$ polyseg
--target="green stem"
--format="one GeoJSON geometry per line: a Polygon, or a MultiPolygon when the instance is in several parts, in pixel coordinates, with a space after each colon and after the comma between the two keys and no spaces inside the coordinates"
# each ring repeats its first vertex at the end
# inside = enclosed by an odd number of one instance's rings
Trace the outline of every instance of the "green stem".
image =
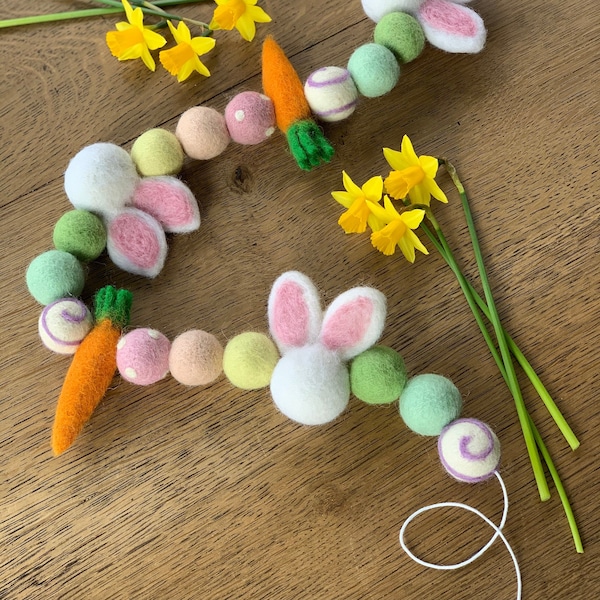
{"type": "Polygon", "coordinates": [[[50,14],[8,19],[0,21],[0,28],[6,28],[26,25],[43,23],[74,19],[117,14],[124,11],[117,9],[97,8],[56,13],[50,14]]]}

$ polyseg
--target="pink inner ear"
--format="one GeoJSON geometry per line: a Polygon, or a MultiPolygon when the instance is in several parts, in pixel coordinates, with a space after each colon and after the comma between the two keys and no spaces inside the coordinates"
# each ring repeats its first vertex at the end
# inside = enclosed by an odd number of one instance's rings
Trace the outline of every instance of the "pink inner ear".
{"type": "Polygon", "coordinates": [[[132,214],[126,213],[120,215],[111,222],[109,228],[109,234],[116,249],[137,266],[144,269],[149,269],[153,267],[158,259],[160,251],[158,240],[154,231],[146,222],[132,214]]]}
{"type": "Polygon", "coordinates": [[[423,4],[419,10],[420,17],[429,25],[438,30],[447,32],[451,34],[460,35],[467,37],[472,37],[478,34],[477,25],[470,17],[469,11],[460,6],[445,0],[429,0],[423,4]]]}
{"type": "Polygon", "coordinates": [[[369,298],[363,297],[358,297],[342,307],[326,320],[321,333],[321,341],[325,347],[331,350],[343,349],[352,347],[359,343],[364,337],[370,325],[374,308],[373,303],[369,298]]]}
{"type": "Polygon", "coordinates": [[[184,188],[162,180],[150,179],[142,180],[135,190],[133,201],[134,206],[150,214],[166,228],[174,228],[184,226],[192,220],[193,212],[188,195],[184,188]]]}
{"type": "Polygon", "coordinates": [[[293,347],[303,346],[308,342],[309,312],[304,297],[303,288],[297,283],[293,281],[285,281],[278,287],[271,317],[271,328],[274,335],[280,344],[293,347]]]}

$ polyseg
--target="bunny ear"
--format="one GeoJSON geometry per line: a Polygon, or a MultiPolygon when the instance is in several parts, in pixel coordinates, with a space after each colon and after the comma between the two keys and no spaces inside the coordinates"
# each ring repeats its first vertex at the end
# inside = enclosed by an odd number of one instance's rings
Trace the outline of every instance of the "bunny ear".
{"type": "Polygon", "coordinates": [[[483,21],[479,15],[470,8],[445,0],[428,0],[418,8],[417,18],[421,25],[428,41],[433,45],[448,52],[457,53],[477,53],[481,51],[485,43],[486,37],[486,31],[483,21]]]}
{"type": "Polygon", "coordinates": [[[386,314],[386,298],[381,292],[369,287],[358,287],[347,291],[336,298],[327,309],[324,318],[319,341],[330,350],[338,351],[342,359],[348,360],[372,346],[380,337],[384,326],[386,314]]]}
{"type": "Polygon", "coordinates": [[[270,331],[282,354],[295,347],[299,347],[315,342],[319,333],[322,319],[322,312],[318,292],[314,285],[308,277],[296,271],[291,271],[283,274],[275,281],[270,294],[268,304],[268,315],[270,331]]]}

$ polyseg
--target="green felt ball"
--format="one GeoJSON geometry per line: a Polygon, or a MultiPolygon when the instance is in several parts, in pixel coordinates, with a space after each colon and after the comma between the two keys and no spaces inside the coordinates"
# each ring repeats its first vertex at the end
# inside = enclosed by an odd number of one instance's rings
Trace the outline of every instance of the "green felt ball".
{"type": "Polygon", "coordinates": [[[352,362],[350,366],[350,377],[352,394],[364,402],[370,404],[384,404],[393,402],[399,398],[406,384],[407,378],[406,368],[401,355],[391,348],[383,346],[376,346],[359,354],[352,362]]]}
{"type": "Polygon", "coordinates": [[[53,234],[53,241],[56,249],[68,252],[83,262],[88,262],[98,257],[103,251],[106,245],[107,237],[106,230],[101,220],[94,214],[84,210],[73,210],[64,214],[56,223],[53,234]]]}
{"type": "Polygon", "coordinates": [[[36,257],[29,265],[26,275],[26,281],[29,292],[40,304],[46,305],[59,299],[72,296],[77,296],[82,292],[85,281],[85,273],[81,264],[72,254],[59,250],[50,250],[36,257]]]}
{"type": "Polygon", "coordinates": [[[237,335],[229,341],[224,351],[223,360],[223,371],[231,383],[238,388],[249,390],[262,388],[269,385],[273,371],[279,359],[277,348],[270,338],[263,334],[252,332],[248,332],[237,335]]]}
{"type": "Polygon", "coordinates": [[[444,427],[460,416],[462,405],[462,399],[459,391],[450,380],[442,376],[434,374],[423,374],[410,379],[400,397],[399,407],[401,416],[407,426],[413,431],[421,435],[432,436],[438,436],[444,427]]]}
{"type": "Polygon", "coordinates": [[[358,47],[350,57],[347,67],[358,90],[363,96],[372,98],[381,96],[392,90],[398,81],[400,74],[400,68],[394,55],[389,49],[382,45],[374,43],[370,43],[358,47]]]}
{"type": "Polygon", "coordinates": [[[172,133],[162,128],[156,128],[147,131],[137,138],[131,149],[131,156],[140,174],[144,176],[153,176],[176,175],[181,171],[184,159],[184,153],[178,138],[172,133]]]}
{"type": "Polygon", "coordinates": [[[420,55],[425,45],[425,36],[422,28],[418,21],[411,15],[401,12],[393,12],[384,16],[375,27],[374,34],[374,41],[390,50],[400,62],[406,63],[412,61],[420,55]]]}

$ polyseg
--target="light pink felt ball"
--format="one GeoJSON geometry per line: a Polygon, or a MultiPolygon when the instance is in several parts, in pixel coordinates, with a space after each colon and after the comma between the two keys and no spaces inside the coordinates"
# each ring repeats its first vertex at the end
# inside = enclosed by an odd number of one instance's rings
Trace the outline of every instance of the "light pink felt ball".
{"type": "Polygon", "coordinates": [[[169,353],[171,344],[163,334],[153,329],[140,328],[131,331],[121,338],[118,343],[116,356],[118,369],[122,377],[129,382],[141,385],[149,385],[163,379],[169,371],[169,353]]]}
{"type": "Polygon", "coordinates": [[[216,157],[225,150],[230,140],[225,119],[217,110],[207,107],[200,106],[188,109],[181,115],[177,125],[175,134],[182,146],[185,153],[193,159],[206,160],[216,157]]]}
{"type": "Polygon", "coordinates": [[[257,92],[247,91],[237,95],[230,101],[225,110],[225,119],[231,138],[236,142],[242,144],[257,144],[268,138],[275,130],[275,114],[272,101],[266,96],[257,92]]]}
{"type": "Polygon", "coordinates": [[[206,385],[214,381],[221,374],[223,361],[223,348],[215,336],[202,330],[190,330],[177,336],[171,346],[169,357],[169,368],[173,377],[182,384],[191,386],[206,385]]]}

